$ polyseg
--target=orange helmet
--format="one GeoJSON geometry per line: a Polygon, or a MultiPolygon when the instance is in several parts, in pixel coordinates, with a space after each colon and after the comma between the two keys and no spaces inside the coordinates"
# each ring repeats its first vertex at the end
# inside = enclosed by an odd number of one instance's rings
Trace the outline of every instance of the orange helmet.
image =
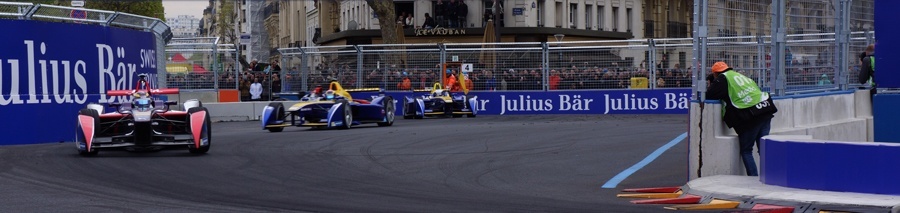
{"type": "Polygon", "coordinates": [[[729,66],[724,62],[720,61],[715,63],[714,64],[711,69],[712,71],[713,72],[718,73],[723,72],[729,69],[729,66]]]}

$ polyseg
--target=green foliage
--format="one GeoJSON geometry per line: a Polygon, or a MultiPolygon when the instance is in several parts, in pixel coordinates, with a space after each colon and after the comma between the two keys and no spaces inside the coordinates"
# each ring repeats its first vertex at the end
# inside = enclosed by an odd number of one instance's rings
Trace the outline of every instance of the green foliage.
{"type": "Polygon", "coordinates": [[[119,0],[86,0],[85,4],[85,8],[104,10],[114,11],[127,13],[150,17],[156,18],[165,21],[165,16],[164,8],[162,4],[162,0],[129,0],[125,1],[119,0]]]}
{"type": "Polygon", "coordinates": [[[59,5],[62,6],[69,6],[69,5],[68,1],[52,0],[5,0],[3,1],[10,2],[23,2],[39,4],[59,5]]]}
{"type": "Polygon", "coordinates": [[[218,35],[220,35],[223,40],[222,43],[234,43],[237,37],[234,33],[233,27],[234,25],[235,13],[233,13],[234,9],[234,0],[222,0],[220,7],[217,11],[216,24],[216,30],[218,35]]]}

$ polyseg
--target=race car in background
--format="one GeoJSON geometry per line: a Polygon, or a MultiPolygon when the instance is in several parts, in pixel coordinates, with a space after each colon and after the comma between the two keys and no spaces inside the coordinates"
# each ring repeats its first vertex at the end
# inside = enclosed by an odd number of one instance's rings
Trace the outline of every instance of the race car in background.
{"type": "Polygon", "coordinates": [[[141,74],[138,81],[133,90],[111,90],[106,92],[108,96],[133,96],[133,100],[107,104],[115,111],[105,112],[106,107],[100,104],[89,104],[78,112],[75,142],[78,152],[83,156],[90,156],[97,155],[100,150],[116,149],[133,150],[156,150],[166,148],[180,148],[187,149],[190,153],[201,154],[208,152],[211,144],[211,125],[207,109],[203,107],[201,102],[194,99],[186,101],[183,105],[183,111],[170,109],[178,102],[159,100],[155,95],[172,94],[179,94],[179,89],[155,89],[148,83],[146,74],[141,74]]]}
{"type": "Polygon", "coordinates": [[[456,92],[452,93],[443,89],[440,83],[435,83],[431,89],[421,90],[413,90],[413,96],[405,96],[405,103],[403,113],[404,119],[420,119],[429,116],[440,116],[461,117],[464,115],[468,117],[476,117],[478,111],[472,106],[476,106],[477,100],[477,96],[472,96],[468,95],[463,92],[456,92]],[[427,92],[427,94],[420,94],[423,92],[427,92]]]}
{"type": "Polygon", "coordinates": [[[293,126],[304,126],[316,128],[331,128],[348,129],[356,125],[371,123],[375,123],[379,126],[391,126],[394,121],[396,102],[391,96],[385,96],[383,90],[377,88],[344,90],[338,82],[332,81],[324,92],[319,88],[301,98],[300,102],[286,109],[282,102],[273,102],[263,109],[261,116],[262,128],[271,132],[282,132],[284,127],[293,126]],[[350,94],[357,92],[375,92],[379,92],[378,96],[366,99],[354,99],[350,94]]]}

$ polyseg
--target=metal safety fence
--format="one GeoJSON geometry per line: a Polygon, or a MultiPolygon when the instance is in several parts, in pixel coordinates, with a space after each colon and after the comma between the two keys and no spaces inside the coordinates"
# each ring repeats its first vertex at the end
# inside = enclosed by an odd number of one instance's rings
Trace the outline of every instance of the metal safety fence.
{"type": "MultiPolygon", "coordinates": [[[[172,39],[173,35],[169,26],[160,19],[125,13],[110,11],[89,9],[78,7],[70,7],[44,4],[20,2],[0,2],[0,19],[34,20],[83,24],[93,24],[121,28],[141,30],[153,33],[156,40],[156,58],[163,58],[165,55],[164,50],[166,44],[172,39]]],[[[158,73],[164,73],[165,61],[157,60],[158,73]]],[[[166,82],[164,77],[160,75],[158,81],[160,85],[164,87],[166,82]]]]}
{"type": "Polygon", "coordinates": [[[874,43],[874,0],[745,0],[741,1],[723,0],[696,0],[694,4],[694,47],[691,72],[695,84],[693,88],[695,99],[702,100],[707,87],[705,79],[712,64],[718,61],[724,61],[749,77],[753,78],[765,90],[775,95],[786,95],[804,93],[852,89],[865,86],[859,83],[856,76],[860,68],[858,55],[869,45],[874,43]]]}
{"type": "MultiPolygon", "coordinates": [[[[444,64],[471,64],[472,70],[463,73],[470,83],[469,89],[484,91],[524,91],[681,88],[691,87],[693,74],[694,40],[689,38],[617,40],[604,41],[509,43],[425,44],[403,45],[356,45],[320,47],[284,48],[279,50],[283,56],[282,67],[289,68],[279,76],[284,80],[282,91],[303,91],[336,79],[349,88],[383,88],[388,91],[397,91],[426,88],[446,77],[448,73],[444,64]],[[408,79],[411,85],[401,84],[408,79]]],[[[785,57],[786,73],[785,85],[787,93],[796,93],[840,89],[836,76],[835,33],[787,34],[786,42],[791,52],[785,57]]],[[[717,61],[724,61],[740,72],[754,79],[767,91],[771,88],[773,64],[772,49],[772,36],[756,36],[708,37],[705,49],[708,64],[717,61]]],[[[853,32],[850,40],[864,47],[871,39],[872,32],[853,32]]],[[[449,72],[456,74],[458,70],[451,68],[449,72]]]]}
{"type": "Polygon", "coordinates": [[[200,90],[239,89],[241,77],[246,77],[240,73],[239,64],[236,50],[233,44],[220,44],[218,37],[200,37],[196,38],[177,38],[173,39],[166,45],[165,54],[166,69],[165,76],[168,86],[178,88],[184,90],[200,90]]]}

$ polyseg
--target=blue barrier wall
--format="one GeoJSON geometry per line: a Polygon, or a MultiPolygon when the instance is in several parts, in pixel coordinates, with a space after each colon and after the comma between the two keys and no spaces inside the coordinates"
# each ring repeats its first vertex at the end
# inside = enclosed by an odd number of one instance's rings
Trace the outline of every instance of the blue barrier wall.
{"type": "Polygon", "coordinates": [[[762,140],[760,162],[760,181],[766,184],[795,188],[847,192],[872,193],[896,195],[900,195],[900,182],[896,180],[900,174],[900,170],[895,169],[900,159],[900,144],[885,143],[843,142],[806,142],[801,140],[767,139],[762,140]]]}
{"type": "Polygon", "coordinates": [[[151,75],[150,80],[155,80],[157,71],[156,47],[154,34],[147,32],[91,25],[23,20],[0,20],[0,26],[10,31],[0,34],[0,108],[0,117],[6,121],[2,132],[5,137],[0,144],[21,144],[69,141],[74,137],[76,113],[88,103],[98,103],[119,102],[119,98],[102,95],[108,90],[132,88],[138,74],[146,73],[151,75]]]}
{"type": "MultiPolygon", "coordinates": [[[[535,114],[687,114],[689,106],[689,99],[690,89],[659,89],[655,90],[599,90],[577,91],[542,91],[520,92],[516,91],[502,92],[495,92],[473,91],[468,94],[478,98],[478,104],[475,108],[482,115],[512,115],[535,114]]],[[[422,95],[426,93],[398,92],[387,92],[386,94],[399,101],[397,114],[402,113],[403,101],[405,96],[422,95]]],[[[354,98],[363,98],[367,96],[376,96],[378,93],[353,93],[354,98]]]]}

